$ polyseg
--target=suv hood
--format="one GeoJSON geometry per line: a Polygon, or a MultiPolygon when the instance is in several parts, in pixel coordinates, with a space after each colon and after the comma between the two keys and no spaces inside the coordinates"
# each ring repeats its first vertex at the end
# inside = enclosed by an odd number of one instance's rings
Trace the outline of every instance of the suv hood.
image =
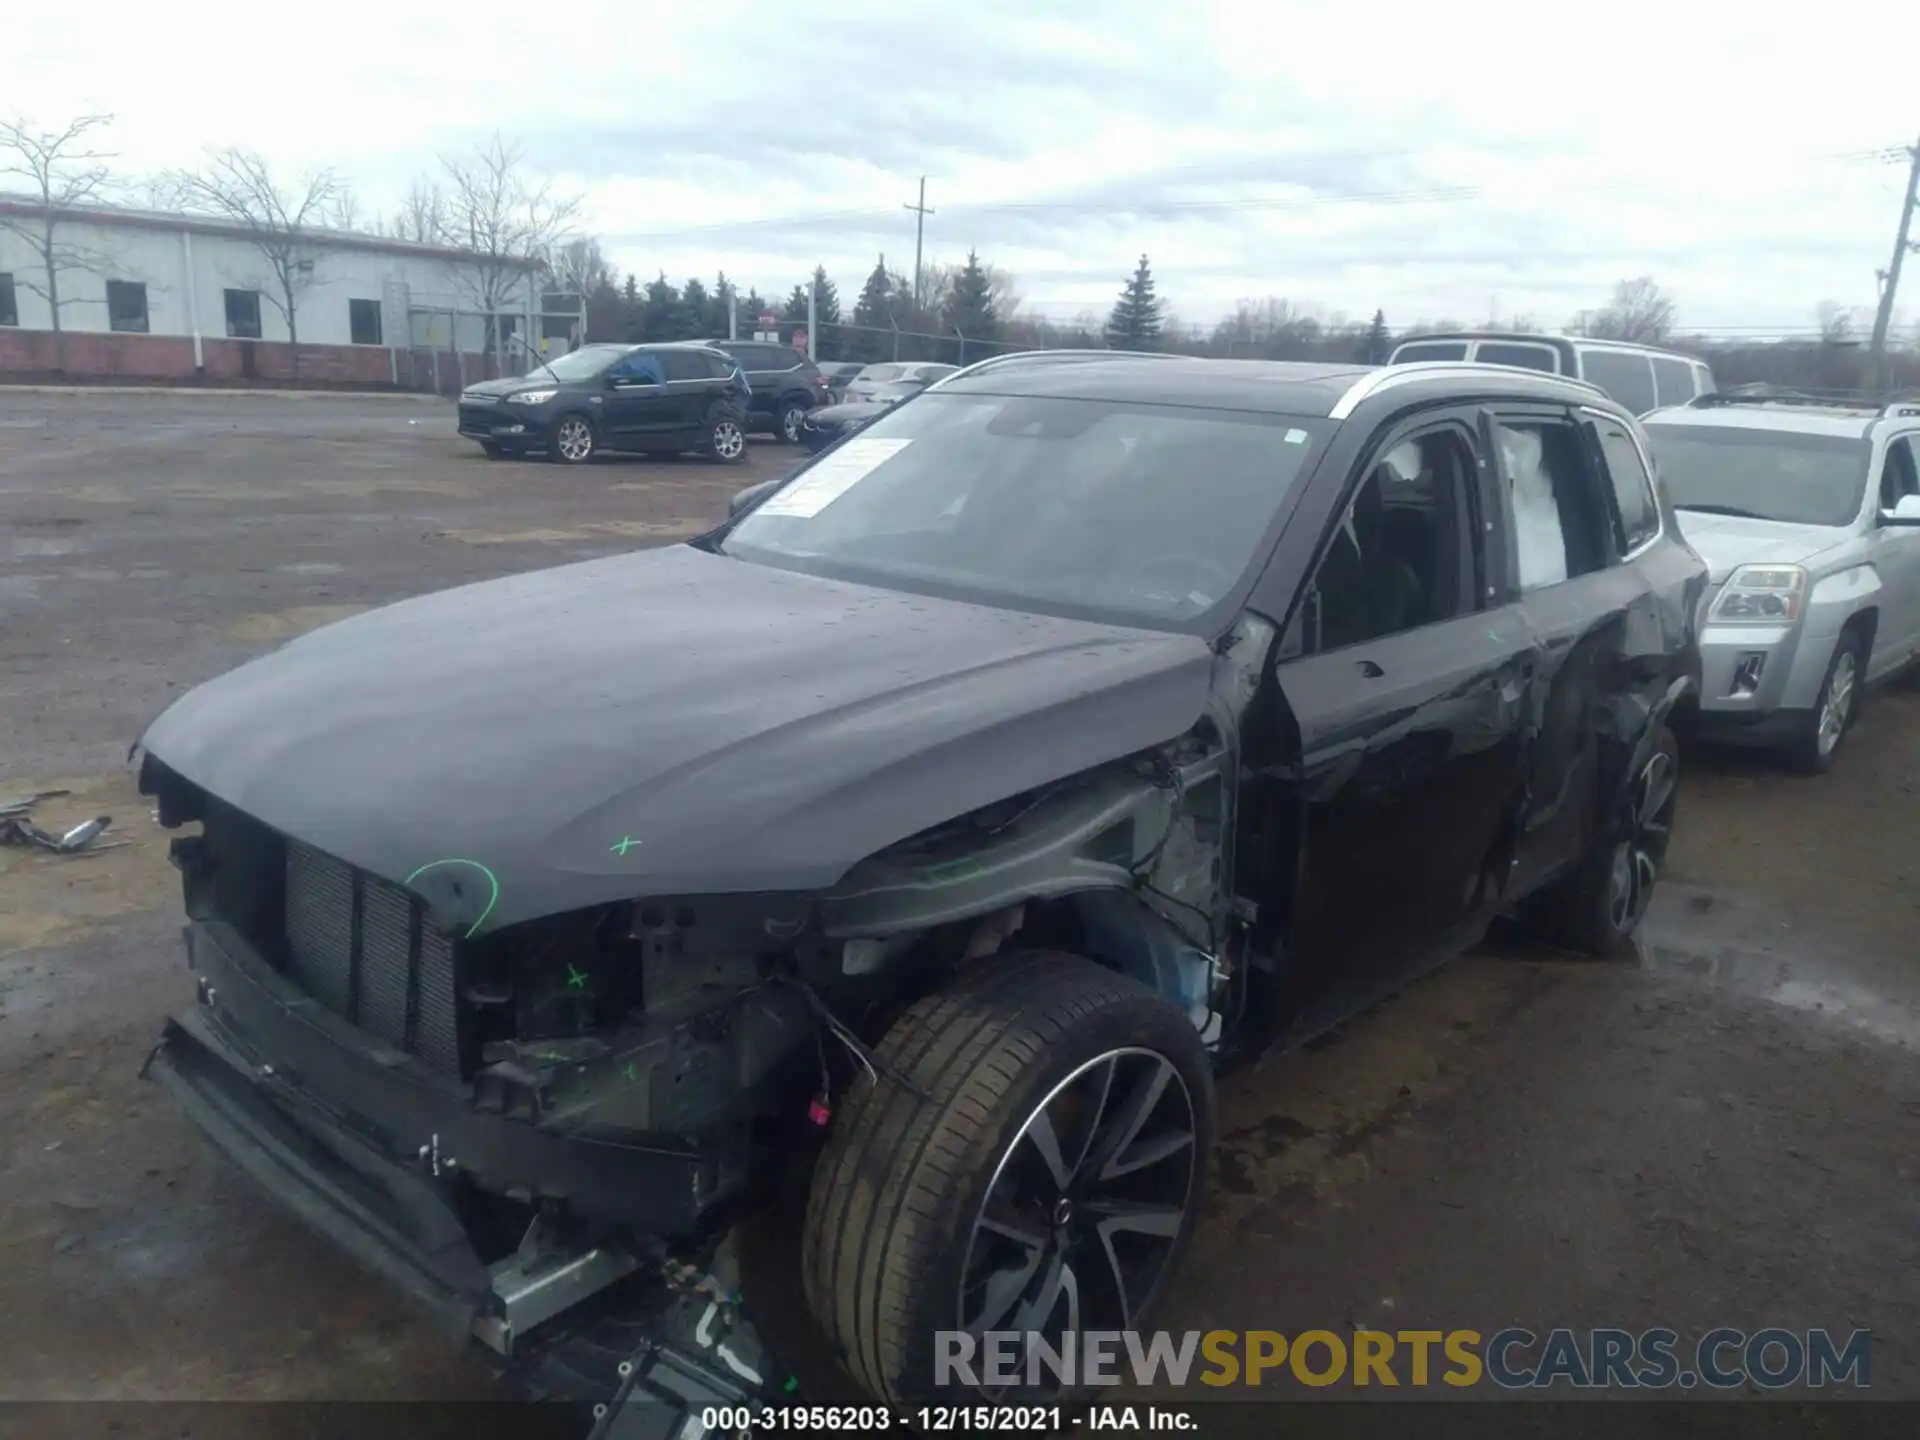
{"type": "Polygon", "coordinates": [[[523,390],[557,387],[561,384],[550,376],[530,375],[477,382],[463,388],[461,396],[501,398],[523,390]]]}
{"type": "Polygon", "coordinates": [[[1846,532],[1832,527],[1759,520],[1678,509],[1677,516],[1685,541],[1708,562],[1711,583],[1722,584],[1738,566],[1749,564],[1800,564],[1841,541],[1846,532]]]}
{"type": "Polygon", "coordinates": [[[324,627],[189,692],[152,723],[140,742],[153,760],[268,826],[399,884],[434,862],[461,860],[418,877],[439,922],[487,929],[626,897],[826,888],[866,855],[956,815],[1179,735],[1202,715],[1214,656],[1202,638],[1021,613],[826,580],[679,546],[511,577],[420,597],[324,627]],[[489,887],[457,883],[465,867],[492,876],[489,887]]]}

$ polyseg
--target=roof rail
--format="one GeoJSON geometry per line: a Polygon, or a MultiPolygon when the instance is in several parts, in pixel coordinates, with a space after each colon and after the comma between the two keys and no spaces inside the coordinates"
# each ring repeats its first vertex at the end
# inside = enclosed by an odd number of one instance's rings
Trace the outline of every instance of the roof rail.
{"type": "Polygon", "coordinates": [[[1384,389],[1417,380],[1463,374],[1481,376],[1494,371],[1508,377],[1528,377],[1552,381],[1586,391],[1612,403],[1618,403],[1601,387],[1589,381],[1568,375],[1509,366],[1460,361],[1423,361],[1377,367],[1368,371],[1344,393],[1329,412],[1329,419],[1340,420],[1348,418],[1363,400],[1384,389]]]}
{"type": "Polygon", "coordinates": [[[1087,348],[1061,348],[1014,351],[988,357],[940,378],[926,389],[938,388],[961,378],[1014,366],[1031,367],[1122,358],[1145,358],[1171,360],[1194,358],[1162,352],[1148,352],[1087,348]]]}
{"type": "Polygon", "coordinates": [[[1885,406],[1868,399],[1815,395],[1766,387],[1760,389],[1708,392],[1697,396],[1687,403],[1690,408],[1716,408],[1728,406],[1775,404],[1840,409],[1871,413],[1892,414],[1899,402],[1892,402],[1885,406]]]}

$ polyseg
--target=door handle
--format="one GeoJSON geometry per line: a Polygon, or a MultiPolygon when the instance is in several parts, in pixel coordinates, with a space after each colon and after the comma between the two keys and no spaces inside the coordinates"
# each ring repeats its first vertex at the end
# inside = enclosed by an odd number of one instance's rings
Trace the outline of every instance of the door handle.
{"type": "Polygon", "coordinates": [[[1369,659],[1360,659],[1354,663],[1363,676],[1369,679],[1378,679],[1383,677],[1385,672],[1381,666],[1369,659]]]}

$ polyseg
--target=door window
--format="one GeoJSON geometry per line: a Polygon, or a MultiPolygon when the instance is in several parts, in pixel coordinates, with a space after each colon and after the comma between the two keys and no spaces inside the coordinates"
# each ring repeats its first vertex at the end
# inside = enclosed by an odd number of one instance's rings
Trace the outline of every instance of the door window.
{"type": "Polygon", "coordinates": [[[1496,427],[1503,481],[1509,501],[1516,562],[1516,584],[1521,592],[1537,590],[1606,566],[1611,556],[1606,534],[1606,514],[1587,484],[1577,432],[1567,421],[1512,418],[1500,420],[1496,427]]]}
{"type": "Polygon", "coordinates": [[[1474,362],[1531,369],[1551,373],[1558,373],[1558,358],[1556,352],[1545,346],[1527,343],[1481,342],[1474,353],[1474,362]]]}
{"type": "Polygon", "coordinates": [[[679,351],[667,350],[661,355],[666,381],[677,381],[703,379],[707,378],[707,368],[702,356],[692,351],[679,351]]]}
{"type": "Polygon", "coordinates": [[[1304,612],[1311,612],[1306,647],[1318,653],[1374,640],[1452,618],[1475,608],[1476,581],[1469,496],[1476,463],[1462,431],[1448,428],[1404,439],[1378,457],[1354,497],[1319,564],[1304,612]]]}
{"type": "Polygon", "coordinates": [[[1639,415],[1656,408],[1658,402],[1648,357],[1643,354],[1625,351],[1583,348],[1579,351],[1582,377],[1595,384],[1632,413],[1639,415]]]}
{"type": "Polygon", "coordinates": [[[658,361],[653,355],[636,355],[625,356],[613,365],[607,373],[614,380],[633,382],[662,383],[663,375],[658,361]]]}
{"type": "Polygon", "coordinates": [[[1657,404],[1662,407],[1687,404],[1697,395],[1694,367],[1686,360],[1655,356],[1651,362],[1655,381],[1657,404]]]}
{"type": "Polygon", "coordinates": [[[1880,505],[1883,510],[1893,510],[1904,496],[1920,494],[1920,473],[1917,473],[1912,437],[1903,435],[1889,442],[1882,470],[1880,505]]]}
{"type": "Polygon", "coordinates": [[[1589,422],[1597,438],[1611,483],[1621,554],[1631,553],[1659,533],[1661,518],[1650,475],[1634,440],[1618,421],[1597,419],[1589,422]]]}
{"type": "Polygon", "coordinates": [[[1391,364],[1446,361],[1461,361],[1466,358],[1468,346],[1464,341],[1452,342],[1424,342],[1404,344],[1393,353],[1391,364]]]}

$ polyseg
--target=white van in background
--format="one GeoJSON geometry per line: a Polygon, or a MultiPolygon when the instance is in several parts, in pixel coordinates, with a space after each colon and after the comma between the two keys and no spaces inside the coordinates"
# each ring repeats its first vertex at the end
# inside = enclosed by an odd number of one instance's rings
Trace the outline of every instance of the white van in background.
{"type": "Polygon", "coordinates": [[[1711,370],[1703,361],[1681,353],[1626,342],[1540,334],[1483,331],[1424,334],[1405,340],[1392,351],[1387,364],[1439,361],[1465,361],[1533,369],[1570,376],[1596,385],[1637,416],[1670,405],[1681,405],[1717,388],[1711,370]]]}

